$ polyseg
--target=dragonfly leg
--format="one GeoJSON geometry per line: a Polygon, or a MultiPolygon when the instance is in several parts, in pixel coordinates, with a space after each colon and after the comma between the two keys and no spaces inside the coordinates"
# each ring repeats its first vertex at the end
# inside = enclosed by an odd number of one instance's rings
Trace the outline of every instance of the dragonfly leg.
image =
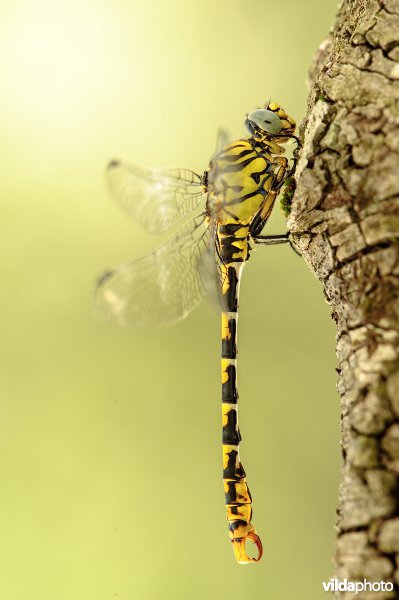
{"type": "Polygon", "coordinates": [[[288,232],[284,234],[268,235],[261,235],[253,237],[252,239],[256,244],[271,245],[279,244],[284,243],[290,243],[289,234],[288,232]]]}
{"type": "Polygon", "coordinates": [[[288,243],[292,249],[297,255],[302,256],[295,245],[292,241],[290,237],[291,234],[288,232],[285,234],[269,235],[252,237],[252,239],[256,244],[265,245],[272,245],[284,243],[288,243]]]}

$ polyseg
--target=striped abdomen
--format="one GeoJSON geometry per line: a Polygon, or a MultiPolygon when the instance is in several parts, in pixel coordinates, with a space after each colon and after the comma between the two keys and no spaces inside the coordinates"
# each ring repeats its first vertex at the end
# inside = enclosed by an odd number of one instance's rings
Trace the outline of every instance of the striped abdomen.
{"type": "Polygon", "coordinates": [[[247,256],[247,236],[248,228],[241,228],[247,230],[245,237],[237,237],[233,234],[229,236],[225,229],[233,229],[233,225],[227,226],[219,225],[218,230],[218,239],[222,242],[220,250],[225,257],[240,253],[235,246],[242,247],[241,259],[225,262],[221,264],[222,292],[222,356],[221,360],[222,378],[223,466],[223,478],[229,533],[237,561],[241,563],[256,562],[262,557],[262,545],[251,522],[252,512],[251,497],[246,480],[246,475],[239,456],[239,445],[241,438],[239,428],[237,406],[238,399],[237,382],[237,332],[238,302],[240,277],[244,262],[243,256],[247,256]],[[245,549],[245,541],[250,538],[258,547],[258,558],[249,558],[245,549]]]}

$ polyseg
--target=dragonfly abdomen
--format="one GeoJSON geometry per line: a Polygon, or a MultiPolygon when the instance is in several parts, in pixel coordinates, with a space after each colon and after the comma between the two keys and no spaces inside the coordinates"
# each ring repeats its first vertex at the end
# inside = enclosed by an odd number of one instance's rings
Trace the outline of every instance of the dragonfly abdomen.
{"type": "MultiPolygon", "coordinates": [[[[241,438],[238,419],[237,362],[237,334],[238,302],[240,278],[245,259],[243,257],[237,262],[221,263],[222,299],[223,309],[222,314],[222,355],[221,359],[222,381],[222,418],[223,432],[222,439],[223,461],[223,479],[226,508],[226,516],[229,526],[229,534],[237,561],[241,563],[257,562],[262,556],[262,545],[251,522],[252,512],[252,498],[246,480],[246,473],[240,460],[239,449],[241,438]],[[247,539],[253,540],[258,549],[258,558],[251,558],[246,554],[245,544],[247,539]]],[[[234,254],[234,249],[226,250],[226,245],[222,247],[222,252],[228,255],[234,254]]],[[[235,238],[231,235],[228,242],[233,246],[235,238]]]]}

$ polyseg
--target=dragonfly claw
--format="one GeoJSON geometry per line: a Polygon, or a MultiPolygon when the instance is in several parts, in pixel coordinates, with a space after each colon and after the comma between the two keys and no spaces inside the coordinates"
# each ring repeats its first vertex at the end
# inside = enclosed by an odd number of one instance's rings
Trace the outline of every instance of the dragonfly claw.
{"type": "Polygon", "coordinates": [[[241,564],[245,564],[253,562],[259,562],[263,554],[263,550],[262,543],[258,535],[251,531],[245,537],[236,539],[232,539],[233,548],[237,562],[241,564]],[[258,555],[256,558],[248,557],[245,546],[246,542],[249,538],[257,547],[258,555]]]}

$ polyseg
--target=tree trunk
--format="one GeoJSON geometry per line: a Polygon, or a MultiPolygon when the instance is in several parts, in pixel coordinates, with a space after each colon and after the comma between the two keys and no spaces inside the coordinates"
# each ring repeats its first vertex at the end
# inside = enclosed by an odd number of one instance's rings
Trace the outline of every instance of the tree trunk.
{"type": "MultiPolygon", "coordinates": [[[[338,385],[342,406],[342,429],[343,466],[339,497],[335,578],[348,580],[389,581],[395,585],[392,592],[371,592],[358,594],[355,598],[399,598],[399,300],[399,0],[343,0],[331,35],[319,48],[310,75],[309,109],[301,128],[304,145],[299,160],[296,176],[297,184],[288,226],[308,265],[322,283],[337,329],[338,385]]],[[[336,597],[348,599],[356,596],[352,592],[341,592],[336,597]]]]}

